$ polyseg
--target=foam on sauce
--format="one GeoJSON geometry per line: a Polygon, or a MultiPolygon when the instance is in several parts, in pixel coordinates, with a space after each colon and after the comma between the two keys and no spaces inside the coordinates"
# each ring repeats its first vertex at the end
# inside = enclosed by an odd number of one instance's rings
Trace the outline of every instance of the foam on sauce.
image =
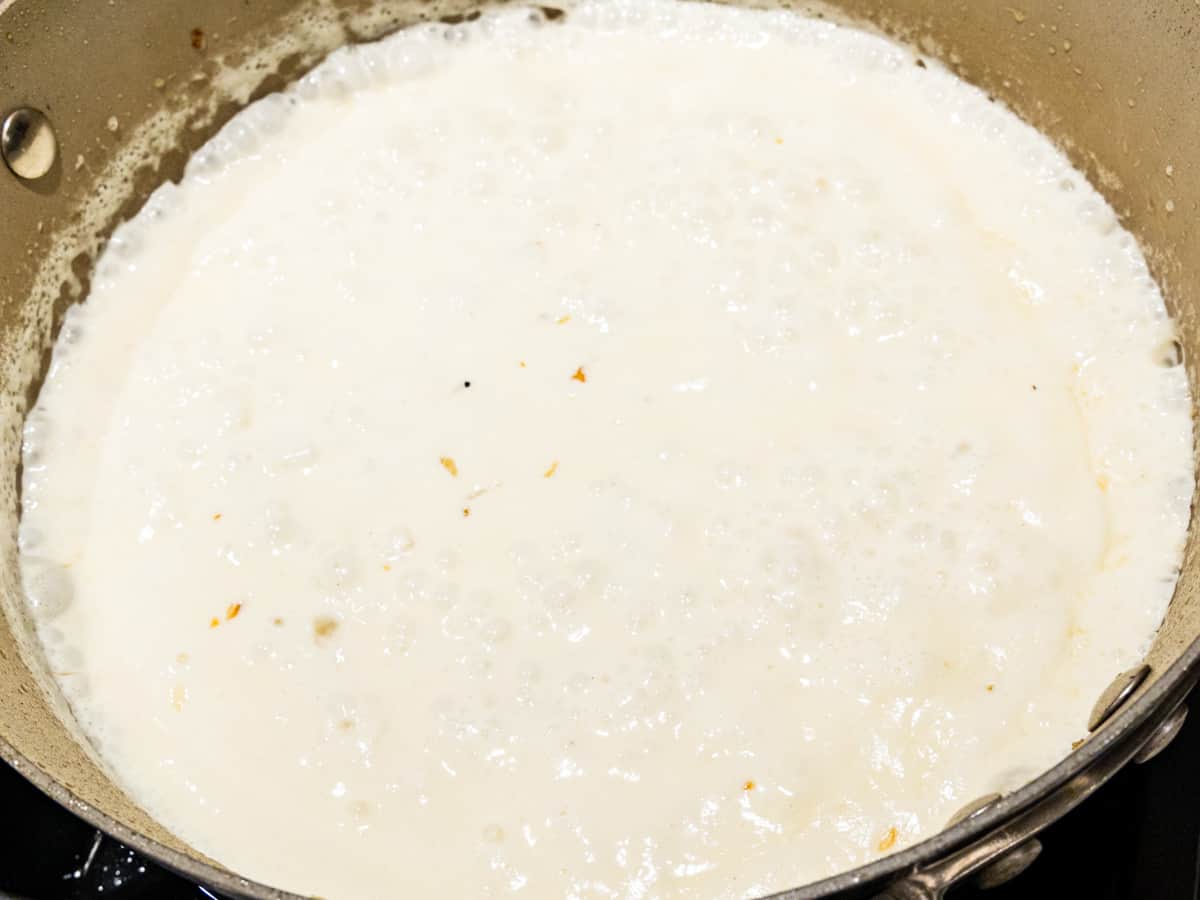
{"type": "Polygon", "coordinates": [[[847,869],[934,833],[965,800],[1014,787],[1066,754],[1099,690],[1146,649],[1172,593],[1192,494],[1189,392],[1164,304],[1135,243],[1099,196],[1048,141],[973,88],[878,37],[797,16],[654,0],[586,0],[557,22],[518,8],[458,26],[424,26],[336,54],[293,89],[248,107],[115,237],[99,263],[89,303],[71,311],[26,435],[21,537],[26,591],[63,689],[101,755],[132,796],[191,844],[244,876],[334,898],[421,896],[754,896],[847,869]]]}

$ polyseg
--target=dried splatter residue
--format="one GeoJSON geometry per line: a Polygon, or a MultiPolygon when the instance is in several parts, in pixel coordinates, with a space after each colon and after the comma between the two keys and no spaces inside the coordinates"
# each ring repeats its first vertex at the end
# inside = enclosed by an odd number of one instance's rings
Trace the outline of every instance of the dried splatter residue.
{"type": "Polygon", "coordinates": [[[200,28],[195,28],[191,30],[190,38],[191,46],[197,50],[205,50],[207,43],[207,39],[204,31],[200,28]]]}
{"type": "Polygon", "coordinates": [[[226,620],[232,620],[238,616],[242,608],[242,603],[232,603],[227,607],[225,615],[226,620]]]}
{"type": "Polygon", "coordinates": [[[1079,739],[1071,743],[1071,749],[1076,750],[1084,744],[1084,739],[1079,739]]]}
{"type": "Polygon", "coordinates": [[[548,479],[554,476],[558,469],[559,465],[559,461],[554,461],[544,473],[544,478],[548,479]]]}
{"type": "Polygon", "coordinates": [[[441,457],[439,461],[443,468],[453,477],[458,477],[458,468],[454,459],[450,457],[441,457]]]}
{"type": "Polygon", "coordinates": [[[586,375],[584,371],[583,367],[579,367],[573,375],[571,376],[573,380],[575,380],[581,383],[586,383],[587,379],[586,375]]]}
{"type": "Polygon", "coordinates": [[[898,837],[898,832],[895,827],[891,827],[879,842],[878,845],[879,852],[885,852],[889,850],[896,844],[898,837]]]}
{"type": "Polygon", "coordinates": [[[332,617],[322,616],[314,618],[313,627],[314,635],[317,640],[325,639],[333,635],[339,626],[338,621],[332,617]]]}

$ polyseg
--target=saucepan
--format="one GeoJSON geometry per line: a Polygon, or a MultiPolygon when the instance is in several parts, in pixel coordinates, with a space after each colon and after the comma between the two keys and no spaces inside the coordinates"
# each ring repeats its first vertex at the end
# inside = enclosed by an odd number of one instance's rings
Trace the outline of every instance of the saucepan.
{"type": "MultiPolygon", "coordinates": [[[[340,43],[370,40],[416,21],[469,16],[481,7],[477,0],[97,0],[0,0],[0,134],[6,167],[0,167],[0,611],[0,756],[50,796],[107,833],[163,864],[228,894],[260,898],[288,896],[230,873],[182,843],[129,800],[90,751],[46,672],[20,597],[16,546],[22,422],[44,374],[49,346],[68,307],[86,296],[92,264],[112,229],[166,179],[178,178],[189,153],[214,134],[241,106],[294,80],[340,43]]],[[[1193,148],[1200,133],[1200,7],[1192,3],[1106,0],[840,0],[808,11],[863,23],[910,43],[980,87],[1056,140],[1112,204],[1141,245],[1179,323],[1179,354],[1200,397],[1200,229],[1200,165],[1193,148]]],[[[1193,514],[1191,534],[1170,612],[1143,664],[1114,678],[1079,729],[1086,738],[1067,759],[1010,795],[978,798],[933,838],[851,872],[788,892],[787,898],[876,896],[928,900],[961,883],[996,884],[1017,874],[1038,854],[1036,832],[1081,802],[1124,765],[1148,760],[1171,740],[1183,721],[1185,695],[1200,675],[1200,533],[1193,514]]]]}

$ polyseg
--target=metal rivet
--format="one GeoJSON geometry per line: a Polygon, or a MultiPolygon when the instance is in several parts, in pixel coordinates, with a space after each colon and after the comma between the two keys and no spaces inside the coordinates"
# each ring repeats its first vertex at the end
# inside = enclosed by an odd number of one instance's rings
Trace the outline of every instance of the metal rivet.
{"type": "Polygon", "coordinates": [[[976,877],[975,882],[978,887],[985,890],[999,886],[1022,874],[1038,857],[1042,850],[1042,843],[1036,838],[1031,838],[982,870],[976,877]]]}
{"type": "Polygon", "coordinates": [[[1119,674],[1100,696],[1093,708],[1089,717],[1087,726],[1089,732],[1094,732],[1106,721],[1119,710],[1145,680],[1152,670],[1146,663],[1119,674]]]}
{"type": "Polygon", "coordinates": [[[11,171],[23,180],[35,180],[49,173],[57,158],[57,140],[50,122],[41,111],[31,108],[21,108],[9,113],[0,127],[0,152],[11,171]]]}
{"type": "Polygon", "coordinates": [[[1164,750],[1180,732],[1187,718],[1188,709],[1186,705],[1181,704],[1161,723],[1134,758],[1135,763],[1144,763],[1152,759],[1164,750]]]}
{"type": "Polygon", "coordinates": [[[946,827],[949,828],[981,813],[992,806],[1003,797],[998,793],[992,793],[980,797],[965,805],[948,820],[946,827]]]}

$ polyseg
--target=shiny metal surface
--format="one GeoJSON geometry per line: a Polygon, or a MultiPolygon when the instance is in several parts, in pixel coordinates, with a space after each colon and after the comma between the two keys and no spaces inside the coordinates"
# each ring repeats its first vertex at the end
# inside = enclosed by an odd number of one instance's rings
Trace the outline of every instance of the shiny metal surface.
{"type": "MultiPolygon", "coordinates": [[[[179,175],[186,159],[245,103],[295,80],[337,44],[368,40],[413,22],[465,14],[489,3],[473,0],[127,0],[110,5],[87,0],[0,0],[5,52],[0,58],[0,111],[32,106],[52,114],[58,144],[71,151],[38,180],[0,179],[0,350],[0,413],[7,414],[0,438],[0,756],[58,802],[134,849],[227,895],[272,899],[290,896],[228,872],[189,847],[134,804],[109,780],[81,742],[32,641],[17,580],[14,541],[21,419],[44,376],[45,352],[69,306],[86,296],[93,261],[117,223],[137,210],[156,186],[179,175]],[[227,74],[239,68],[252,78],[245,90],[232,90],[227,74]]],[[[1200,5],[1158,0],[1023,0],[1010,4],[944,0],[829,0],[822,11],[862,21],[913,45],[988,92],[1056,141],[1120,214],[1122,223],[1137,237],[1178,321],[1181,356],[1172,347],[1163,360],[1187,365],[1195,396],[1200,378],[1200,163],[1194,163],[1194,138],[1200,131],[1200,56],[1196,50],[1200,5]]],[[[779,895],[792,900],[864,895],[886,889],[891,897],[926,900],[974,877],[1083,800],[1143,749],[1200,675],[1200,540],[1194,521],[1172,606],[1136,684],[1120,689],[1121,702],[1105,704],[1092,737],[1051,770],[930,838],[847,873],[779,895]]],[[[803,7],[808,0],[736,0],[750,5],[803,7]]]]}
{"type": "Polygon", "coordinates": [[[36,180],[49,174],[57,159],[58,149],[57,139],[49,119],[39,110],[26,107],[15,110],[7,115],[0,126],[0,154],[11,171],[21,179],[36,180]]]}
{"type": "Polygon", "coordinates": [[[999,859],[980,871],[974,880],[974,884],[981,889],[986,890],[1007,883],[1027,870],[1041,854],[1043,847],[1041,841],[1036,838],[1032,838],[1013,849],[999,859]]]}
{"type": "Polygon", "coordinates": [[[1134,762],[1138,764],[1146,763],[1158,755],[1169,746],[1182,729],[1188,714],[1188,705],[1180,704],[1158,728],[1134,758],[1134,762]]]}
{"type": "Polygon", "coordinates": [[[1126,671],[1117,676],[1096,701],[1089,716],[1087,727],[1089,732],[1094,732],[1105,722],[1114,715],[1137,690],[1150,674],[1151,670],[1149,665],[1143,664],[1126,671]]]}
{"type": "Polygon", "coordinates": [[[965,805],[960,809],[947,821],[946,828],[952,827],[983,812],[994,805],[1002,799],[1002,795],[998,793],[991,793],[983,796],[965,805]]]}

